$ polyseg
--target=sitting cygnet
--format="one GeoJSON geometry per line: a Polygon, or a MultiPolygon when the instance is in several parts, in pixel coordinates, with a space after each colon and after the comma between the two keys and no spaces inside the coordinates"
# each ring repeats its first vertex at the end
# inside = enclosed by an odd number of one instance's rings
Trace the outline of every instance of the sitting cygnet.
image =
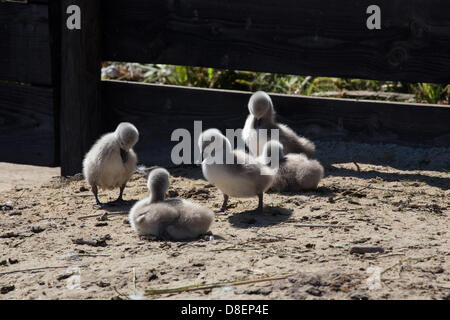
{"type": "Polygon", "coordinates": [[[162,239],[173,240],[183,240],[194,239],[207,232],[214,219],[214,211],[195,203],[180,199],[175,199],[165,200],[165,194],[169,185],[169,172],[161,167],[150,172],[147,185],[150,192],[150,197],[139,201],[131,209],[129,215],[129,219],[132,229],[136,231],[139,235],[152,235],[162,239]]]}
{"type": "Polygon", "coordinates": [[[242,132],[242,137],[252,153],[256,156],[260,156],[267,141],[271,140],[271,129],[279,129],[279,140],[284,147],[285,154],[294,153],[303,153],[310,158],[314,157],[315,151],[315,145],[311,141],[304,137],[299,136],[291,129],[286,125],[275,122],[275,112],[272,101],[269,95],[262,91],[258,91],[251,96],[248,104],[248,108],[250,113],[246,120],[244,128],[242,132]],[[259,129],[267,129],[267,138],[259,133],[259,129]]]}
{"type": "Polygon", "coordinates": [[[324,174],[324,170],[321,164],[316,160],[309,159],[303,154],[292,154],[283,155],[283,145],[273,139],[265,144],[262,155],[257,159],[263,163],[270,165],[271,157],[274,154],[279,157],[279,167],[274,181],[271,187],[271,190],[282,192],[280,191],[296,192],[304,190],[309,190],[316,189],[324,174]]]}
{"type": "Polygon", "coordinates": [[[259,196],[258,212],[262,212],[263,208],[263,194],[271,185],[275,176],[275,171],[264,165],[251,155],[242,150],[233,150],[230,142],[218,129],[208,129],[201,134],[199,138],[198,143],[200,149],[205,158],[202,163],[202,171],[205,178],[223,192],[224,200],[220,211],[226,211],[226,208],[229,196],[245,198],[259,196]]]}
{"type": "Polygon", "coordinates": [[[86,155],[83,162],[83,173],[87,183],[91,185],[96,201],[94,208],[102,208],[103,204],[98,200],[98,188],[112,190],[110,189],[120,188],[120,193],[118,199],[112,203],[123,202],[122,195],[127,182],[135,170],[137,162],[137,157],[132,148],[138,142],[139,134],[135,126],[130,123],[124,122],[119,124],[115,131],[104,135],[94,144],[86,155]]]}

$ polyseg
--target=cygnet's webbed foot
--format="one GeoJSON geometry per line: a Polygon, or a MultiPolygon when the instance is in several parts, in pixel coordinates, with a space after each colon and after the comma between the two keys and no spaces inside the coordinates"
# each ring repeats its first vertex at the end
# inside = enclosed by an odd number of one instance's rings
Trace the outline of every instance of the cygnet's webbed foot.
{"type": "Polygon", "coordinates": [[[158,240],[158,237],[157,237],[153,235],[141,235],[138,237],[142,240],[153,241],[158,240]]]}
{"type": "Polygon", "coordinates": [[[228,214],[227,210],[225,209],[227,208],[223,208],[223,207],[218,210],[215,210],[214,212],[215,214],[224,215],[228,214]]]}
{"type": "Polygon", "coordinates": [[[93,204],[92,208],[96,210],[100,210],[105,208],[108,205],[101,203],[95,203],[97,204],[93,204]]]}
{"type": "Polygon", "coordinates": [[[95,197],[96,202],[97,203],[93,205],[93,209],[97,210],[105,208],[106,205],[100,202],[98,198],[98,190],[97,186],[92,186],[92,191],[95,197]]]}
{"type": "Polygon", "coordinates": [[[126,185],[122,185],[120,188],[120,192],[119,197],[115,200],[111,202],[109,202],[109,205],[116,206],[121,206],[125,204],[126,202],[127,201],[123,200],[123,193],[125,186],[126,185]]]}

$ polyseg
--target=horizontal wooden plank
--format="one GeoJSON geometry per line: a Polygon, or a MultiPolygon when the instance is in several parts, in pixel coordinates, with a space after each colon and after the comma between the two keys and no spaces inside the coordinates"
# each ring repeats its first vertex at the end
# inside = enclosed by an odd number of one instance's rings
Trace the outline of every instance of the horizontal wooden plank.
{"type": "Polygon", "coordinates": [[[54,127],[55,123],[53,105],[53,89],[47,88],[0,83],[0,162],[9,162],[38,165],[52,166],[56,165],[55,160],[55,132],[54,127]]]}
{"type": "Polygon", "coordinates": [[[45,85],[51,85],[51,62],[48,17],[48,6],[44,4],[30,4],[10,3],[0,2],[0,80],[5,80],[45,85]]]}
{"type": "MultiPolygon", "coordinates": [[[[143,84],[109,81],[102,81],[102,96],[105,131],[112,131],[120,121],[129,121],[135,124],[140,132],[140,141],[136,148],[142,162],[149,164],[167,165],[170,161],[171,150],[178,142],[171,142],[171,133],[178,128],[186,128],[193,136],[194,121],[202,121],[203,130],[213,127],[219,128],[223,132],[228,128],[233,129],[242,128],[248,113],[247,104],[251,93],[243,92],[143,84]]],[[[450,146],[450,108],[436,105],[407,104],[323,98],[317,98],[282,95],[271,95],[276,109],[279,121],[288,124],[299,133],[313,139],[331,140],[335,139],[370,143],[385,142],[412,145],[433,145],[450,146]]]]}
{"type": "Polygon", "coordinates": [[[344,0],[340,1],[328,0],[194,0],[188,1],[102,0],[103,40],[103,59],[107,60],[215,67],[220,68],[318,76],[330,76],[416,82],[450,83],[450,26],[449,22],[450,2],[446,0],[380,0],[375,3],[381,7],[381,30],[367,30],[366,21],[369,16],[366,11],[372,0],[344,0]]]}

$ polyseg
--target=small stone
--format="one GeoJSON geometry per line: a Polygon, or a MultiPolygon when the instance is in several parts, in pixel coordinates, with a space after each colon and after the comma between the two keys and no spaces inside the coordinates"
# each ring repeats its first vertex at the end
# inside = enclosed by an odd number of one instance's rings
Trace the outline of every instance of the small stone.
{"type": "Polygon", "coordinates": [[[268,286],[267,287],[257,288],[252,288],[245,291],[243,292],[250,295],[255,295],[253,294],[259,295],[263,295],[265,296],[270,294],[271,292],[272,294],[272,288],[268,286]]]}
{"type": "Polygon", "coordinates": [[[157,273],[155,269],[151,269],[149,272],[148,281],[152,281],[158,279],[158,277],[157,273]]]}
{"type": "Polygon", "coordinates": [[[95,224],[95,227],[101,227],[108,226],[108,223],[106,222],[99,222],[95,224]]]}
{"type": "Polygon", "coordinates": [[[101,281],[97,283],[98,286],[102,288],[109,287],[110,285],[110,283],[105,282],[101,281]]]}
{"type": "Polygon", "coordinates": [[[15,204],[14,201],[10,200],[8,200],[5,202],[5,206],[6,206],[10,208],[9,210],[12,210],[15,204]]]}
{"type": "Polygon", "coordinates": [[[108,214],[106,211],[103,215],[97,218],[98,221],[104,221],[108,220],[108,214]]]}
{"type": "Polygon", "coordinates": [[[350,299],[355,300],[369,300],[369,296],[365,294],[361,293],[355,293],[350,296],[350,299]]]}
{"type": "Polygon", "coordinates": [[[46,230],[44,229],[46,228],[44,228],[40,226],[33,226],[31,229],[32,232],[35,233],[40,233],[46,230]]]}
{"type": "Polygon", "coordinates": [[[306,292],[314,296],[320,296],[322,295],[322,291],[319,289],[314,287],[310,287],[310,288],[306,290],[306,292]]]}
{"type": "Polygon", "coordinates": [[[9,213],[9,216],[18,216],[22,215],[22,212],[20,211],[13,211],[9,213]]]}
{"type": "Polygon", "coordinates": [[[17,264],[19,262],[18,259],[8,258],[8,259],[9,264],[13,265],[11,264],[17,264]]]}
{"type": "Polygon", "coordinates": [[[194,263],[193,266],[196,267],[204,267],[204,264],[202,263],[194,263]]]}
{"type": "Polygon", "coordinates": [[[14,290],[15,290],[15,286],[13,285],[9,286],[4,286],[0,288],[0,293],[2,294],[6,294],[14,290]]]}
{"type": "Polygon", "coordinates": [[[381,247],[360,247],[354,246],[356,247],[352,247],[350,251],[351,254],[356,254],[375,253],[384,253],[384,249],[381,247]]]}
{"type": "Polygon", "coordinates": [[[64,273],[66,274],[62,274],[57,277],[57,280],[60,281],[70,278],[72,275],[73,277],[73,273],[64,273]]]}

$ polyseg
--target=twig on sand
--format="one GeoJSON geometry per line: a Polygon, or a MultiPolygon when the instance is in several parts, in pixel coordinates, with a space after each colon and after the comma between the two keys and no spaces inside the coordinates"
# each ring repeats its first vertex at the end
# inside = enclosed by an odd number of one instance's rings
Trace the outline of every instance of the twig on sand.
{"type": "Polygon", "coordinates": [[[107,235],[102,237],[98,239],[93,240],[91,239],[86,239],[80,238],[72,239],[72,243],[79,245],[87,245],[97,247],[106,247],[107,245],[107,240],[111,240],[111,236],[109,234],[107,235]]]}
{"type": "Polygon", "coordinates": [[[256,250],[260,250],[257,248],[240,248],[232,247],[229,247],[221,249],[216,249],[208,250],[212,252],[229,251],[239,251],[256,250]]]}
{"type": "Polygon", "coordinates": [[[20,195],[15,199],[15,202],[18,202],[22,197],[25,191],[25,188],[20,195]]]}
{"type": "MultiPolygon", "coordinates": [[[[17,270],[9,271],[0,273],[0,276],[9,274],[26,272],[39,271],[41,271],[51,269],[62,269],[72,267],[67,265],[65,266],[54,266],[46,267],[34,268],[17,270]]],[[[84,266],[79,266],[82,267],[86,267],[86,265],[82,265],[84,266]]]]}
{"type": "Polygon", "coordinates": [[[119,297],[123,297],[128,300],[129,300],[129,297],[125,294],[122,293],[118,291],[116,287],[114,285],[113,289],[117,294],[119,297]]]}
{"type": "Polygon", "coordinates": [[[405,255],[404,253],[389,253],[391,254],[382,255],[378,256],[378,258],[382,258],[394,256],[398,256],[405,255]]]}
{"type": "Polygon", "coordinates": [[[330,197],[328,201],[333,203],[339,200],[344,199],[348,196],[359,193],[364,190],[370,188],[370,186],[364,186],[364,187],[359,189],[355,191],[349,191],[347,190],[341,193],[340,192],[340,196],[336,198],[330,197]]]}
{"type": "Polygon", "coordinates": [[[352,228],[355,226],[351,225],[343,225],[325,224],[295,224],[294,227],[298,227],[303,228],[301,227],[322,228],[352,228]]]}
{"type": "MultiPolygon", "coordinates": [[[[65,198],[81,197],[89,197],[93,196],[89,193],[90,194],[78,194],[64,195],[60,197],[65,198]]],[[[105,194],[98,194],[99,197],[105,194]]]]}
{"type": "Polygon", "coordinates": [[[223,287],[226,286],[235,286],[251,284],[263,282],[273,281],[286,279],[293,275],[286,275],[284,276],[274,277],[268,278],[249,280],[232,282],[228,282],[209,284],[199,284],[176,288],[166,289],[158,289],[146,290],[144,295],[148,296],[155,295],[171,293],[191,292],[192,291],[205,290],[223,287]]]}
{"type": "MultiPolygon", "coordinates": [[[[370,186],[366,186],[366,188],[377,190],[386,191],[399,192],[399,193],[403,192],[402,190],[390,189],[385,188],[381,188],[370,186]]],[[[354,184],[353,183],[354,186],[358,186],[362,187],[364,185],[354,184]]]]}
{"type": "Polygon", "coordinates": [[[380,272],[383,274],[397,266],[402,265],[402,264],[407,262],[414,261],[420,262],[429,260],[433,258],[434,258],[434,256],[431,256],[427,257],[419,257],[415,258],[413,257],[400,260],[396,263],[387,268],[380,272]]]}
{"type": "MultiPolygon", "coordinates": [[[[83,220],[85,219],[97,217],[100,217],[106,214],[104,213],[100,214],[90,215],[78,217],[79,220],[83,220]]],[[[109,216],[116,215],[127,215],[130,213],[125,211],[121,211],[119,212],[111,212],[105,213],[109,216]]]]}

